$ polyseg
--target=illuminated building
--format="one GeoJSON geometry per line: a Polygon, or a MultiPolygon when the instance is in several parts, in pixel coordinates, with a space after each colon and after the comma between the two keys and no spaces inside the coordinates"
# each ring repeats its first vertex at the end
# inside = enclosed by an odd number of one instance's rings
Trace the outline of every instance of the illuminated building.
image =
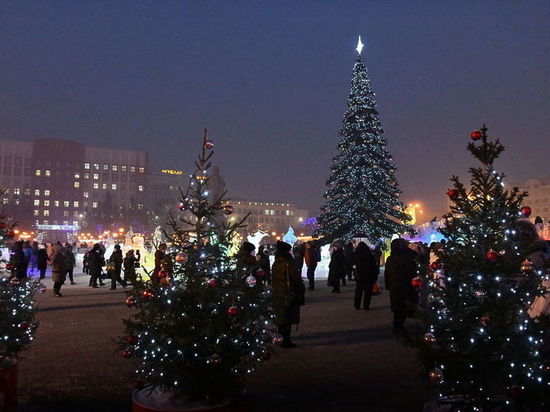
{"type": "Polygon", "coordinates": [[[144,209],[148,166],[148,157],[146,152],[133,150],[124,150],[97,147],[73,141],[61,139],[37,139],[30,142],[0,140],[0,187],[7,189],[7,193],[1,198],[5,211],[23,226],[38,225],[52,230],[51,226],[63,226],[63,230],[75,230],[81,226],[86,217],[92,213],[108,199],[114,208],[132,204],[138,209],[144,209]]]}

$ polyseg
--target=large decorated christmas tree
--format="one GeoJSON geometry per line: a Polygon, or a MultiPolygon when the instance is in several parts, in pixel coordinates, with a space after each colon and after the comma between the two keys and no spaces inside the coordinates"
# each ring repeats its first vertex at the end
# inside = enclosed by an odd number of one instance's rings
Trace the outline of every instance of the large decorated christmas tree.
{"type": "Polygon", "coordinates": [[[172,394],[188,403],[194,401],[214,403],[235,395],[241,390],[244,377],[259,363],[270,358],[272,341],[280,338],[273,331],[273,316],[270,310],[270,293],[246,270],[237,270],[234,258],[230,256],[231,242],[238,228],[243,226],[244,220],[232,223],[222,217],[234,212],[223,192],[213,197],[209,173],[214,144],[205,134],[201,151],[187,190],[183,192],[179,206],[181,214],[173,218],[165,233],[171,241],[168,257],[156,280],[137,280],[125,303],[137,310],[126,322],[126,335],[119,340],[123,356],[135,360],[138,387],[144,386],[172,394]]]}
{"type": "Polygon", "coordinates": [[[337,147],[338,153],[332,160],[331,174],[326,183],[328,187],[324,195],[326,202],[321,208],[321,215],[318,220],[319,227],[314,234],[324,237],[328,241],[337,238],[347,241],[356,236],[366,237],[373,242],[377,242],[394,234],[403,233],[411,229],[403,223],[411,219],[404,211],[405,207],[399,200],[400,191],[395,174],[396,168],[388,151],[386,138],[379,119],[375,101],[368,74],[361,52],[363,46],[360,37],[357,50],[358,54],[353,70],[351,90],[348,100],[348,109],[344,116],[342,129],[340,133],[341,139],[337,147]]]}
{"type": "Polygon", "coordinates": [[[545,293],[542,282],[547,269],[542,261],[536,266],[533,261],[525,259],[533,252],[533,242],[528,240],[519,232],[518,225],[529,228],[530,223],[524,220],[530,209],[522,204],[526,195],[517,188],[507,188],[504,183],[504,176],[495,169],[494,162],[505,149],[498,139],[490,140],[487,136],[487,128],[483,128],[471,133],[472,140],[467,148],[482,165],[470,169],[471,180],[469,185],[464,185],[456,175],[452,177],[453,187],[447,193],[451,201],[450,212],[444,216],[446,222],[441,232],[448,240],[446,246],[437,251],[438,260],[431,264],[429,305],[430,323],[421,345],[421,355],[430,371],[430,379],[437,383],[441,402],[453,404],[457,410],[489,410],[493,407],[505,407],[541,406],[550,392],[548,377],[549,360],[544,341],[544,321],[528,312],[533,300],[545,293]]]}
{"type": "MultiPolygon", "coordinates": [[[[39,287],[37,283],[19,279],[11,275],[10,271],[13,270],[7,260],[8,256],[0,256],[0,263],[3,267],[0,271],[0,366],[5,359],[16,358],[20,352],[26,348],[33,340],[35,331],[38,324],[34,322],[35,311],[34,300],[34,296],[39,287]]],[[[4,215],[0,215],[0,248],[6,247],[9,240],[13,238],[13,226],[4,215]]]]}

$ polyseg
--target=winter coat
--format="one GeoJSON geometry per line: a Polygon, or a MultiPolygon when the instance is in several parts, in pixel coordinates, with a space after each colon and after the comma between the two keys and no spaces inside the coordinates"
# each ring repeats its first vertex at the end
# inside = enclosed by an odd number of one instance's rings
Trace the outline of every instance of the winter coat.
{"type": "Polygon", "coordinates": [[[533,263],[535,270],[540,270],[546,268],[550,263],[550,250],[546,242],[546,241],[540,239],[533,242],[533,244],[528,247],[525,254],[525,258],[529,260],[533,263]]]}
{"type": "Polygon", "coordinates": [[[48,256],[46,250],[47,249],[39,249],[37,253],[37,266],[39,270],[46,269],[47,269],[48,256]]]}
{"type": "Polygon", "coordinates": [[[65,270],[68,271],[74,269],[74,268],[76,264],[76,260],[74,255],[72,252],[68,252],[66,253],[65,266],[65,270]]]}
{"type": "Polygon", "coordinates": [[[413,302],[417,302],[417,295],[415,290],[411,284],[411,280],[417,275],[417,270],[413,255],[405,250],[400,253],[392,253],[388,258],[386,262],[384,275],[386,288],[390,293],[390,303],[392,312],[402,312],[407,310],[407,301],[413,302]]]}
{"type": "Polygon", "coordinates": [[[66,250],[63,248],[58,248],[54,253],[51,258],[52,266],[52,282],[64,282],[66,277],[66,250]]]}
{"type": "Polygon", "coordinates": [[[275,256],[275,260],[272,266],[271,272],[272,280],[272,304],[275,316],[276,316],[278,325],[298,324],[300,321],[300,306],[293,302],[293,296],[303,296],[305,288],[301,277],[296,268],[293,260],[289,253],[282,253],[278,252],[275,256]]]}
{"type": "Polygon", "coordinates": [[[353,254],[353,264],[356,268],[356,279],[360,281],[367,282],[375,282],[378,278],[379,271],[379,267],[376,263],[374,256],[366,244],[361,243],[353,254]]]}
{"type": "Polygon", "coordinates": [[[103,257],[99,250],[95,250],[91,249],[87,254],[87,262],[90,276],[100,276],[101,274],[103,263],[103,257]]]}
{"type": "Polygon", "coordinates": [[[25,260],[25,256],[22,249],[16,246],[10,254],[10,258],[9,263],[13,265],[13,269],[12,269],[11,273],[13,277],[17,277],[19,279],[23,279],[26,275],[25,271],[26,265],[25,260]]]}
{"type": "Polygon", "coordinates": [[[119,250],[114,250],[111,255],[109,259],[111,264],[114,268],[115,273],[120,273],[122,269],[123,257],[122,252],[119,248],[119,250]]]}
{"type": "Polygon", "coordinates": [[[153,282],[157,281],[159,272],[163,269],[169,273],[171,273],[171,261],[166,253],[160,250],[156,250],[154,257],[155,266],[154,267],[153,274],[152,278],[153,282]]]}
{"type": "Polygon", "coordinates": [[[331,259],[329,265],[329,269],[328,280],[329,284],[335,284],[338,280],[342,278],[346,272],[346,263],[343,250],[341,249],[336,249],[332,254],[331,259]]]}
{"type": "Polygon", "coordinates": [[[308,247],[306,245],[304,253],[304,259],[307,267],[312,267],[317,265],[317,264],[320,260],[320,250],[318,247],[314,246],[308,247]]]}
{"type": "Polygon", "coordinates": [[[126,256],[123,261],[124,275],[124,276],[126,280],[135,280],[137,276],[136,271],[136,263],[139,263],[139,254],[136,258],[136,256],[126,256]]]}

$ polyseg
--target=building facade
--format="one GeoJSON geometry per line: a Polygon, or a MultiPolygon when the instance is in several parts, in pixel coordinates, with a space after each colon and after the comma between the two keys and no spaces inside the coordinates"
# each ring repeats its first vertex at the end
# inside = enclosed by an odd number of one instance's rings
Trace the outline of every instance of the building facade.
{"type": "Polygon", "coordinates": [[[33,226],[37,228],[52,226],[80,227],[85,226],[92,217],[103,209],[117,210],[130,207],[144,210],[148,165],[148,157],[146,152],[133,150],[123,150],[96,147],[69,140],[59,139],[38,139],[31,142],[0,140],[0,187],[6,190],[2,198],[5,212],[16,219],[20,226],[33,226]]]}
{"type": "Polygon", "coordinates": [[[538,179],[531,179],[516,185],[522,190],[527,191],[529,195],[526,199],[524,203],[532,208],[532,213],[531,218],[540,217],[547,223],[550,219],[550,178],[542,178],[538,179]]]}

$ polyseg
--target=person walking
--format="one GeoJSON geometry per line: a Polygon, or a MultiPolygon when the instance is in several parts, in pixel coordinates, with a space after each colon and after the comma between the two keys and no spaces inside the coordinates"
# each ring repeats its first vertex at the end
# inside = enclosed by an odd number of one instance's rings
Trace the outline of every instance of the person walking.
{"type": "Polygon", "coordinates": [[[408,304],[413,302],[417,299],[416,292],[410,282],[416,275],[417,268],[412,254],[409,252],[408,243],[405,239],[397,238],[392,241],[390,247],[390,255],[386,262],[384,274],[385,286],[390,294],[390,306],[394,316],[393,323],[393,327],[394,333],[407,334],[404,325],[408,311],[408,304]]]}
{"type": "Polygon", "coordinates": [[[54,282],[53,291],[54,295],[58,297],[62,297],[63,296],[60,291],[63,284],[66,278],[66,250],[59,244],[55,244],[53,254],[51,258],[52,266],[52,281],[54,282]]]}
{"type": "Polygon", "coordinates": [[[296,267],[301,277],[304,264],[305,250],[305,245],[302,241],[298,240],[292,251],[296,267]]]}
{"type": "Polygon", "coordinates": [[[318,253],[316,249],[317,249],[317,245],[313,241],[309,241],[305,244],[304,259],[305,263],[307,267],[307,277],[309,285],[308,289],[312,291],[315,289],[315,272],[318,262],[317,257],[318,253]]]}
{"type": "Polygon", "coordinates": [[[340,281],[345,275],[346,268],[346,264],[343,249],[340,243],[335,243],[333,246],[333,250],[329,264],[328,285],[333,287],[332,293],[340,293],[340,281]]]}
{"type": "Polygon", "coordinates": [[[73,274],[74,268],[76,264],[76,260],[74,255],[73,252],[73,246],[69,245],[66,248],[66,256],[65,263],[66,277],[68,277],[71,285],[76,285],[73,278],[73,274]]]}
{"type": "Polygon", "coordinates": [[[11,277],[19,279],[21,281],[26,277],[25,268],[25,258],[23,250],[23,241],[15,241],[11,249],[9,260],[8,264],[11,265],[11,277]]]}
{"type": "Polygon", "coordinates": [[[268,250],[264,245],[260,245],[256,257],[257,263],[260,269],[262,269],[264,273],[264,279],[267,284],[271,284],[271,268],[268,250]]]}
{"type": "Polygon", "coordinates": [[[28,267],[29,267],[32,255],[32,247],[29,241],[28,240],[24,242],[22,247],[24,256],[24,265],[23,269],[25,276],[26,277],[27,277],[28,271],[28,267]]]}
{"type": "Polygon", "coordinates": [[[46,249],[46,247],[44,244],[40,244],[39,246],[38,244],[37,259],[37,267],[39,271],[39,279],[41,280],[45,278],[45,276],[49,259],[46,249]]]}
{"type": "Polygon", "coordinates": [[[88,271],[90,275],[90,281],[89,286],[93,288],[98,288],[98,281],[101,275],[103,263],[103,257],[101,253],[99,243],[95,243],[93,247],[88,253],[88,259],[87,257],[88,267],[88,271]]]}
{"type": "Polygon", "coordinates": [[[127,252],[123,262],[124,274],[124,278],[125,282],[129,282],[131,283],[137,280],[136,268],[139,267],[140,255],[139,249],[134,252],[133,248],[127,252]]]}
{"type": "Polygon", "coordinates": [[[279,333],[283,336],[283,340],[280,346],[284,348],[293,348],[297,346],[291,341],[291,325],[300,323],[300,308],[304,303],[304,297],[305,287],[300,275],[297,270],[293,259],[290,253],[291,247],[288,243],[277,241],[275,260],[272,266],[272,270],[273,308],[276,318],[279,333]]]}
{"type": "Polygon", "coordinates": [[[364,310],[369,310],[372,297],[372,293],[373,287],[378,278],[379,272],[379,268],[375,261],[374,255],[366,243],[360,242],[353,255],[353,264],[355,267],[355,273],[356,287],[354,295],[354,307],[358,310],[360,310],[362,302],[364,310]]]}
{"type": "Polygon", "coordinates": [[[161,243],[155,253],[154,258],[154,268],[151,279],[153,285],[160,285],[160,279],[159,274],[161,270],[167,275],[165,276],[170,276],[171,272],[171,261],[168,255],[166,254],[167,246],[165,243],[161,243]]]}
{"type": "Polygon", "coordinates": [[[354,280],[353,266],[354,266],[353,259],[354,261],[354,248],[352,242],[348,242],[344,247],[343,251],[345,259],[346,267],[345,275],[342,281],[342,285],[346,286],[346,276],[348,281],[354,280]]]}
{"type": "Polygon", "coordinates": [[[111,286],[110,290],[116,290],[116,282],[120,283],[124,288],[128,285],[121,277],[122,265],[123,261],[123,257],[120,245],[116,244],[112,253],[109,259],[110,265],[109,276],[111,279],[111,286]]]}

